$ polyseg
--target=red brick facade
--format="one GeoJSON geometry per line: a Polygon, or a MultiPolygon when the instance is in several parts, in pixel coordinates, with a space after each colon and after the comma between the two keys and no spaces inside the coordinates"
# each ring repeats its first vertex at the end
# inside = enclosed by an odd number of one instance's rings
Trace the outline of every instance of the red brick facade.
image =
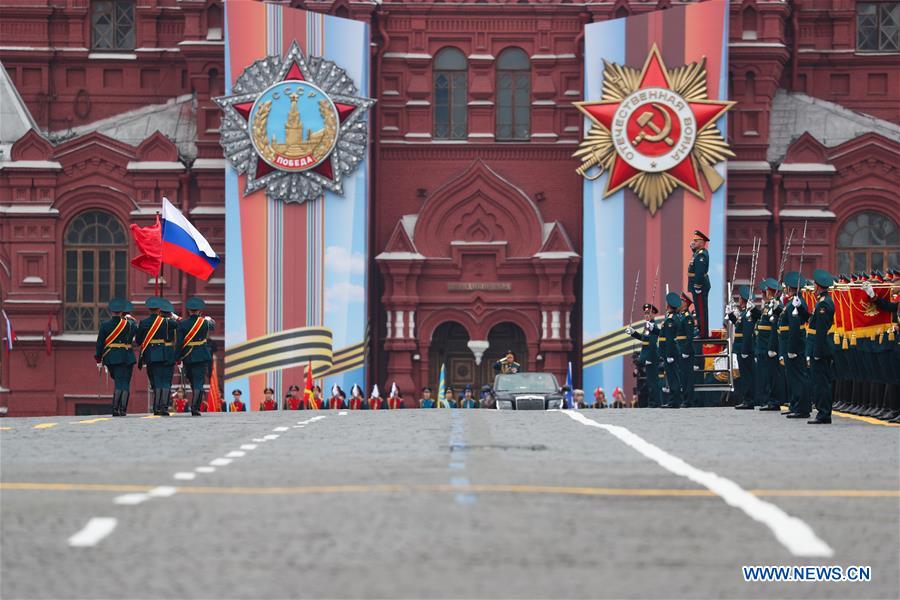
{"type": "MultiPolygon", "coordinates": [[[[373,98],[371,171],[373,175],[370,251],[373,382],[397,381],[405,393],[433,381],[437,363],[453,361],[451,382],[482,384],[490,375],[483,364],[513,344],[529,369],[549,369],[564,378],[567,359],[577,362],[581,310],[579,258],[582,248],[581,185],[572,156],[583,122],[570,103],[582,97],[584,23],[669,7],[678,3],[533,1],[355,2],[340,0],[289,3],[371,23],[373,98]],[[512,46],[529,55],[529,134],[526,140],[497,141],[498,56],[512,46]],[[449,45],[466,55],[466,132],[461,140],[435,140],[434,56],[449,45]],[[476,364],[466,342],[492,340],[481,366],[476,364]],[[528,280],[527,293],[510,293],[521,280],[528,280]]],[[[223,247],[223,175],[217,138],[218,115],[209,98],[223,92],[223,46],[218,37],[222,10],[214,0],[142,0],[136,3],[134,48],[107,55],[91,50],[90,0],[6,0],[0,11],[0,58],[41,132],[22,137],[0,161],[0,285],[5,306],[21,341],[3,360],[0,401],[13,414],[71,413],[98,393],[86,336],[55,329],[54,352],[47,357],[40,336],[50,313],[62,324],[65,301],[64,231],[85,208],[101,207],[127,223],[150,224],[161,194],[180,205],[218,249],[223,247]],[[152,124],[140,139],[88,131],[101,119],[172,101],[182,102],[196,129],[188,141],[153,134],[152,124]]],[[[876,211],[900,224],[900,177],[900,70],[897,53],[856,51],[856,3],[846,0],[763,2],[731,2],[730,96],[738,102],[729,119],[729,138],[738,156],[729,164],[728,273],[739,245],[745,257],[754,235],[763,237],[761,270],[776,271],[784,236],[794,227],[796,245],[805,220],[809,225],[805,266],[836,269],[839,228],[862,211],[876,211]]],[[[208,285],[165,271],[167,295],[179,300],[196,291],[212,301],[213,315],[222,317],[223,267],[208,285]]],[[[128,292],[135,301],[152,294],[153,282],[140,272],[128,270],[128,292]]],[[[742,259],[737,279],[747,279],[749,264],[742,259]]]]}

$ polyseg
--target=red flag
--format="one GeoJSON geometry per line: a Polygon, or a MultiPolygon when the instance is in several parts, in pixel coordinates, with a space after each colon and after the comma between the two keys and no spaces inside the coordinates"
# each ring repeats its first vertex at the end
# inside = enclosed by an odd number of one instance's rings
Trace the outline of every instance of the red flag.
{"type": "Polygon", "coordinates": [[[52,354],[52,322],[53,316],[51,313],[48,317],[48,321],[43,334],[43,339],[45,346],[46,352],[48,356],[52,354]]]}
{"type": "Polygon", "coordinates": [[[141,228],[134,224],[130,225],[132,237],[139,253],[131,261],[131,265],[156,277],[160,272],[162,261],[162,240],[160,219],[158,214],[154,226],[141,228]]]}
{"type": "Polygon", "coordinates": [[[309,409],[319,409],[318,402],[315,396],[311,362],[310,362],[307,370],[304,395],[306,400],[306,403],[309,409]]]}
{"type": "Polygon", "coordinates": [[[210,379],[210,388],[208,400],[208,412],[220,412],[222,401],[217,372],[216,363],[214,360],[210,379]]]}

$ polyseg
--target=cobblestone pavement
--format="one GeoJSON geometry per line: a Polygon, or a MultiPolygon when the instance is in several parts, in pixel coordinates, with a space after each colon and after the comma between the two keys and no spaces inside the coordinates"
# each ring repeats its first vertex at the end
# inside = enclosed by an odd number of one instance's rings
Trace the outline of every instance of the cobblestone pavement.
{"type": "Polygon", "coordinates": [[[0,594],[4,598],[158,598],[419,597],[886,598],[900,598],[900,430],[839,417],[832,426],[815,427],[768,413],[699,408],[675,411],[639,410],[516,413],[481,410],[256,413],[113,419],[69,417],[0,420],[0,594]],[[743,565],[871,565],[871,582],[745,583],[743,565]]]}

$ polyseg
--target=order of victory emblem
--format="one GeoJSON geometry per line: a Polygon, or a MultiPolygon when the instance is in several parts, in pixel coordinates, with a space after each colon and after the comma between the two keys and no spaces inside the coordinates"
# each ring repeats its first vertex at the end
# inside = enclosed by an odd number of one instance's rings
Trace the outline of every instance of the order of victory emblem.
{"type": "Polygon", "coordinates": [[[366,156],[368,133],[365,115],[375,100],[358,96],[355,84],[341,67],[320,57],[305,57],[295,41],[284,57],[270,56],[256,61],[239,76],[233,87],[233,95],[214,99],[224,112],[220,142],[226,156],[237,172],[246,174],[246,194],[265,188],[269,197],[287,202],[302,202],[320,197],[325,190],[342,194],[342,179],[356,169],[366,156]]]}
{"type": "Polygon", "coordinates": [[[605,61],[601,100],[574,103],[591,121],[590,130],[574,155],[583,162],[575,171],[590,181],[608,172],[604,198],[626,186],[633,190],[653,215],[677,186],[703,198],[700,172],[713,192],[724,182],[713,166],[729,157],[734,157],[715,122],[735,102],[708,100],[707,95],[707,76],[704,59],[675,69],[667,69],[655,43],[641,71],[605,61]]]}

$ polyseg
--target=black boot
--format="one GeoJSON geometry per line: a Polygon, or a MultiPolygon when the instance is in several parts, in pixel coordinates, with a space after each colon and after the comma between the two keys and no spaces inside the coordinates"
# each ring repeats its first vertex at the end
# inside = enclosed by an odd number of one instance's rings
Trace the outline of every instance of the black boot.
{"type": "Polygon", "coordinates": [[[120,398],[120,416],[124,417],[127,416],[127,409],[128,401],[130,393],[129,391],[122,391],[120,398]]]}
{"type": "Polygon", "coordinates": [[[170,414],[168,408],[168,404],[170,396],[170,388],[164,388],[160,390],[160,416],[168,417],[170,414]]]}
{"type": "Polygon", "coordinates": [[[203,396],[203,392],[202,388],[193,392],[193,398],[191,408],[191,412],[192,416],[201,416],[200,410],[200,406],[202,402],[203,396]]]}
{"type": "Polygon", "coordinates": [[[121,391],[116,389],[113,396],[112,403],[112,413],[111,413],[113,417],[117,417],[121,416],[119,406],[119,399],[121,391]]]}

